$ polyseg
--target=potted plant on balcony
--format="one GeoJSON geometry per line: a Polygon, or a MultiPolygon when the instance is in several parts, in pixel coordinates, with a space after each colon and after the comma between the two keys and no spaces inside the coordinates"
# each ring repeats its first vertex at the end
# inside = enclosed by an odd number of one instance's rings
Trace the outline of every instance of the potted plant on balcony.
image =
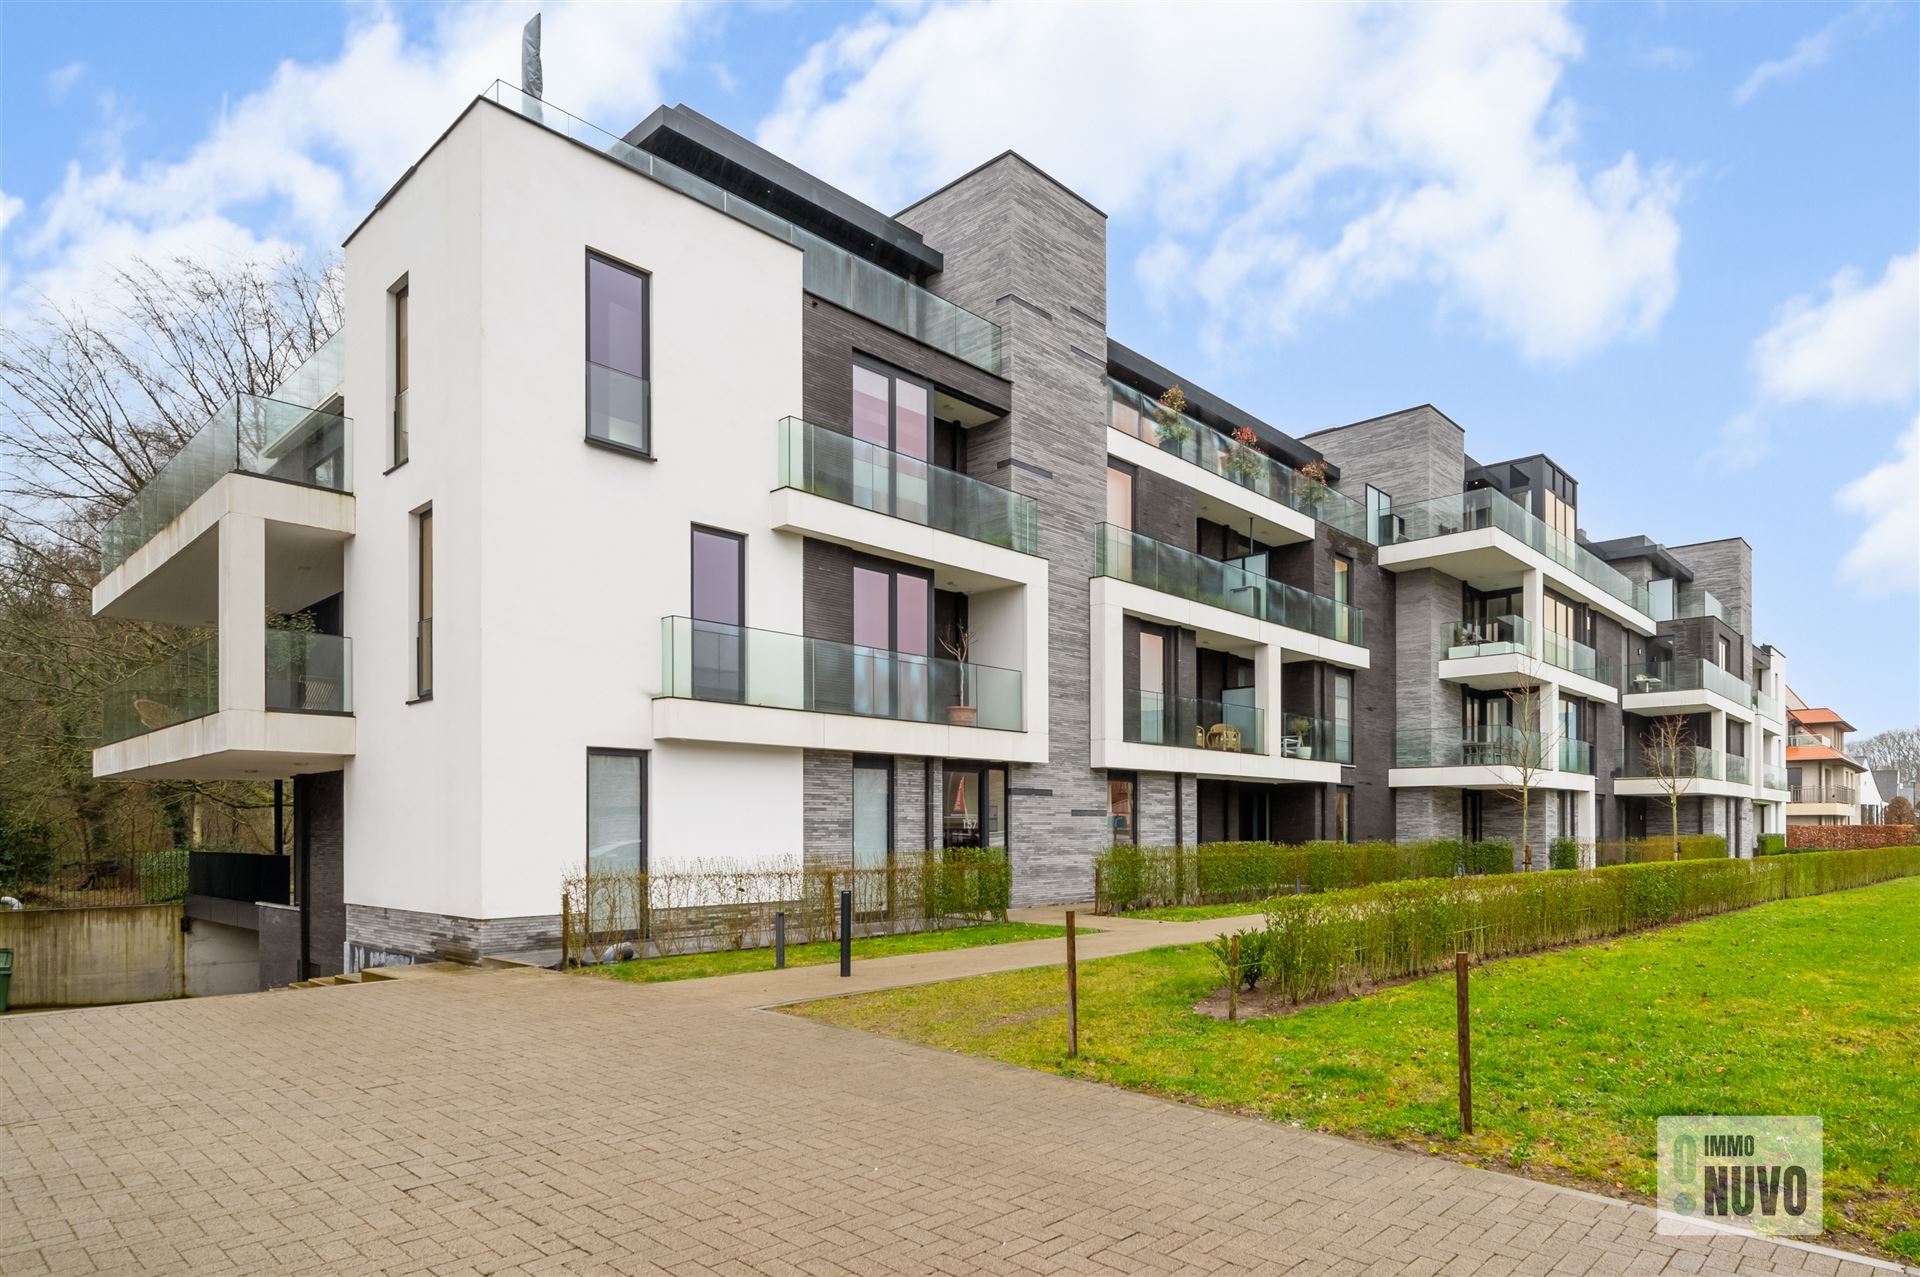
{"type": "Polygon", "coordinates": [[[1301,500],[1309,509],[1316,508],[1327,492],[1327,470],[1324,461],[1314,460],[1296,469],[1296,490],[1301,500]]]}
{"type": "Polygon", "coordinates": [[[974,703],[973,671],[970,662],[971,634],[967,626],[963,623],[955,625],[949,635],[943,635],[940,640],[941,646],[958,664],[957,701],[947,708],[950,725],[974,727],[977,721],[977,707],[974,703]]]}
{"type": "Polygon", "coordinates": [[[1175,385],[1170,387],[1160,396],[1158,409],[1155,414],[1155,430],[1162,447],[1171,444],[1176,448],[1193,438],[1193,426],[1185,414],[1188,402],[1182,388],[1175,385]]]}
{"type": "Polygon", "coordinates": [[[1265,458],[1259,447],[1258,438],[1250,426],[1242,426],[1235,430],[1231,436],[1232,444],[1225,458],[1226,470],[1236,478],[1249,481],[1257,477],[1264,468],[1265,458]]]}
{"type": "Polygon", "coordinates": [[[1293,738],[1291,752],[1294,757],[1310,760],[1313,756],[1312,733],[1312,720],[1305,716],[1295,716],[1289,720],[1289,728],[1293,738]]]}

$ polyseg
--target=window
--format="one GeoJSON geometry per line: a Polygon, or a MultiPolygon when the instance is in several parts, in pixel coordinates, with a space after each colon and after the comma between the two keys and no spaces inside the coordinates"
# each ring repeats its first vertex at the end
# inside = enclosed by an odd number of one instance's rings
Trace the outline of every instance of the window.
{"type": "Polygon", "coordinates": [[[1353,675],[1346,671],[1336,671],[1333,678],[1333,761],[1349,764],[1352,760],[1352,709],[1353,675]]]}
{"type": "Polygon", "coordinates": [[[856,562],[853,569],[854,712],[917,721],[930,719],[932,636],[934,589],[930,572],[875,559],[856,562]]]}
{"type": "Polygon", "coordinates": [[[1138,636],[1139,686],[1138,697],[1139,741],[1149,744],[1179,743],[1169,741],[1167,734],[1169,722],[1166,698],[1166,644],[1164,635],[1143,627],[1138,636]]]}
{"type": "Polygon", "coordinates": [[[587,259],[586,438],[643,454],[651,454],[649,399],[648,275],[590,253],[587,259]]]}
{"type": "Polygon", "coordinates": [[[887,916],[891,905],[890,875],[882,871],[892,869],[893,841],[893,778],[891,761],[883,757],[857,756],[853,759],[852,783],[852,867],[854,871],[855,908],[860,915],[869,919],[887,916]]]}
{"type": "Polygon", "coordinates": [[[394,394],[392,403],[391,468],[405,463],[409,457],[408,391],[409,387],[410,341],[409,331],[410,293],[409,286],[404,280],[393,293],[393,344],[394,394]]]}
{"type": "Polygon", "coordinates": [[[645,872],[647,865],[646,836],[646,753],[638,751],[589,749],[587,753],[587,803],[586,868],[589,876],[645,872]]]}
{"type": "Polygon", "coordinates": [[[1333,560],[1333,597],[1335,601],[1335,639],[1348,642],[1349,638],[1352,567],[1351,560],[1342,556],[1335,556],[1333,560]]]}
{"type": "Polygon", "coordinates": [[[1135,473],[1131,468],[1110,462],[1107,469],[1107,487],[1106,520],[1113,527],[1131,530],[1133,523],[1135,473]]]}
{"type": "Polygon", "coordinates": [[[1391,495],[1368,484],[1365,488],[1366,531],[1368,540],[1377,545],[1393,544],[1397,537],[1397,530],[1393,523],[1391,495]]]}
{"type": "Polygon", "coordinates": [[[1137,844],[1136,806],[1137,777],[1134,773],[1109,772],[1107,785],[1108,791],[1109,845],[1128,846],[1137,844]]]}
{"type": "Polygon", "coordinates": [[[1337,786],[1334,792],[1332,839],[1337,842],[1348,843],[1353,842],[1351,818],[1352,814],[1353,790],[1351,786],[1337,786]]]}
{"type": "Polygon", "coordinates": [[[1483,836],[1483,795],[1481,791],[1473,790],[1462,791],[1462,837],[1470,841],[1480,841],[1483,836]]]}
{"type": "Polygon", "coordinates": [[[430,507],[415,514],[416,566],[414,700],[431,699],[433,688],[433,530],[432,511],[430,507]]]}
{"type": "Polygon", "coordinates": [[[1722,670],[1731,671],[1732,667],[1730,640],[1723,636],[1716,639],[1717,664],[1722,670]]]}
{"type": "Polygon", "coordinates": [[[929,495],[928,461],[932,441],[931,384],[873,365],[857,362],[852,365],[852,435],[871,447],[854,447],[856,504],[923,523],[927,520],[929,495]]]}
{"type": "Polygon", "coordinates": [[[943,793],[942,826],[944,847],[1005,848],[1007,843],[1006,773],[1005,766],[948,760],[943,765],[943,793]]]}
{"type": "Polygon", "coordinates": [[[738,701],[744,697],[744,535],[697,526],[692,529],[691,603],[692,677],[695,698],[738,701]]]}

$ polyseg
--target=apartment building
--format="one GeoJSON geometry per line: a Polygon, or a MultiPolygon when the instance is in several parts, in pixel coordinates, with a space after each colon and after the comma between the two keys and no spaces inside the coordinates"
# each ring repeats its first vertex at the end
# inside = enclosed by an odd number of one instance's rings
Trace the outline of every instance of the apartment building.
{"type": "Polygon", "coordinates": [[[1006,152],[889,217],[683,107],[662,108],[619,137],[499,83],[472,103],[345,240],[345,328],[283,388],[229,405],[108,530],[96,613],[213,628],[214,638],[110,692],[98,776],[291,779],[300,907],[188,901],[195,920],[259,931],[264,983],[397,958],[526,951],[556,942],[560,877],[566,869],[809,860],[870,867],[924,848],[1004,849],[1019,903],[1086,898],[1095,854],[1110,843],[1519,836],[1517,786],[1532,795],[1531,842],[1660,832],[1668,816],[1642,749],[1649,723],[1680,720],[1681,827],[1726,833],[1738,851],[1785,820],[1783,657],[1750,641],[1751,555],[1739,540],[1667,548],[1641,537],[1590,543],[1578,529],[1578,483],[1544,455],[1484,466],[1467,457],[1462,429],[1429,406],[1295,438],[1108,336],[1106,215],[1018,155],[1006,152]]]}
{"type": "Polygon", "coordinates": [[[1810,706],[1789,688],[1788,699],[1789,740],[1787,754],[1790,794],[1786,820],[1793,824],[1863,824],[1863,807],[1878,806],[1880,798],[1867,768],[1846,751],[1846,734],[1856,729],[1831,708],[1810,706]]]}

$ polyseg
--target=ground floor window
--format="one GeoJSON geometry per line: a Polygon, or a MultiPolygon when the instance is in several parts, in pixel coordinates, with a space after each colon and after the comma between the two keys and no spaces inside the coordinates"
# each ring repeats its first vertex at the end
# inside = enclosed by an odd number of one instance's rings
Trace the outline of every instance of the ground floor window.
{"type": "Polygon", "coordinates": [[[1007,847],[1006,768],[1002,765],[950,760],[943,764],[943,847],[1007,847]]]}
{"type": "Polygon", "coordinates": [[[1137,816],[1137,799],[1138,781],[1135,773],[1109,772],[1107,781],[1108,799],[1109,845],[1134,846],[1138,841],[1137,816]]]}
{"type": "Polygon", "coordinates": [[[647,867],[646,840],[647,755],[640,751],[590,749],[587,756],[586,867],[589,875],[645,871],[647,867]]]}
{"type": "Polygon", "coordinates": [[[891,905],[890,880],[884,871],[892,867],[893,839],[893,772],[891,760],[884,757],[856,756],[852,766],[852,866],[855,871],[855,908],[862,917],[886,917],[891,905]]]}
{"type": "Polygon", "coordinates": [[[1483,836],[1483,794],[1476,790],[1467,790],[1462,792],[1461,804],[1462,814],[1462,837],[1469,841],[1481,841],[1483,836]]]}
{"type": "Polygon", "coordinates": [[[1354,790],[1351,786],[1338,786],[1334,792],[1333,821],[1332,839],[1337,842],[1348,843],[1353,842],[1351,821],[1354,790]]]}

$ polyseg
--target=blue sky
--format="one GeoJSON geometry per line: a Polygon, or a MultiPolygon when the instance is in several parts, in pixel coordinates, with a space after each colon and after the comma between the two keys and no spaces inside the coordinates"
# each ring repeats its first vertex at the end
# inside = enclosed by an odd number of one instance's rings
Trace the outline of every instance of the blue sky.
{"type": "MultiPolygon", "coordinates": [[[[888,5],[596,6],[547,4],[547,99],[608,128],[624,129],[661,101],[684,101],[888,210],[1011,145],[1109,212],[1113,334],[1296,434],[1426,401],[1460,421],[1481,460],[1546,450],[1582,482],[1582,525],[1596,538],[1642,532],[1672,544],[1738,533],[1755,546],[1758,638],[1784,649],[1799,692],[1840,709],[1863,730],[1920,722],[1920,402],[1920,10],[1909,4],[1114,10],[888,5]]],[[[0,7],[0,313],[94,295],[105,268],[134,254],[328,250],[488,80],[518,78],[517,31],[531,5],[40,5],[0,7]]]]}

